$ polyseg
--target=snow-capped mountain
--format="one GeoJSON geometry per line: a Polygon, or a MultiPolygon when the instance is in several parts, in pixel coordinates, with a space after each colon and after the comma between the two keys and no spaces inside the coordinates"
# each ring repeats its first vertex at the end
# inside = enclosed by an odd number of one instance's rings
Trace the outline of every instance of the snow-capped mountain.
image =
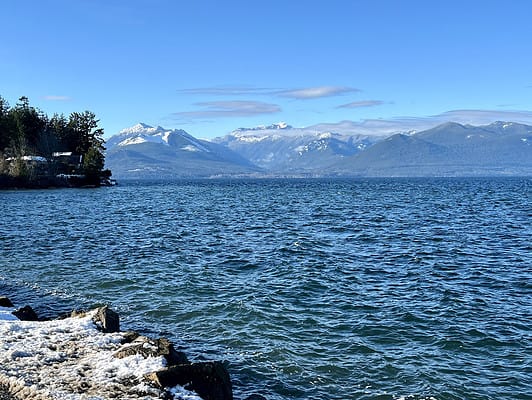
{"type": "Polygon", "coordinates": [[[217,175],[250,174],[259,171],[256,166],[224,146],[195,138],[183,130],[171,130],[160,127],[153,127],[143,123],[139,123],[131,127],[122,130],[107,141],[106,166],[112,170],[114,176],[120,179],[167,179],[187,177],[201,177],[217,175]]]}
{"type": "Polygon", "coordinates": [[[353,155],[367,148],[382,139],[383,137],[364,135],[343,135],[339,133],[317,130],[313,128],[295,128],[283,122],[282,123],[251,128],[240,128],[223,137],[212,140],[229,148],[263,169],[274,172],[299,173],[314,173],[335,164],[342,158],[353,155]]]}
{"type": "Polygon", "coordinates": [[[232,176],[256,176],[264,174],[271,176],[469,176],[482,175],[532,175],[532,126],[509,122],[498,122],[483,126],[465,125],[449,122],[421,132],[411,131],[387,136],[347,134],[320,130],[316,128],[295,128],[283,123],[253,128],[240,128],[223,137],[209,141],[197,139],[182,130],[172,130],[141,124],[123,130],[108,140],[106,157],[107,165],[118,179],[130,178],[141,179],[171,179],[187,177],[232,176]]]}
{"type": "Polygon", "coordinates": [[[199,140],[195,138],[183,130],[170,130],[159,127],[153,127],[143,123],[139,123],[131,127],[121,130],[118,134],[112,137],[108,142],[108,147],[119,146],[125,146],[146,143],[154,143],[169,146],[174,146],[179,143],[186,142],[181,150],[192,151],[194,152],[199,151],[209,152],[210,150],[199,140]]]}

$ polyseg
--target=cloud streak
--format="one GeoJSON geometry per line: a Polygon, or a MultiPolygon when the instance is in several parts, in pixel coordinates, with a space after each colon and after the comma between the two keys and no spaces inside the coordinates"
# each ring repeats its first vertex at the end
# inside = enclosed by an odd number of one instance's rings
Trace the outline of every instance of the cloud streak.
{"type": "Polygon", "coordinates": [[[213,95],[217,96],[242,95],[264,95],[278,97],[282,97],[300,100],[318,99],[319,98],[337,96],[361,91],[355,88],[344,86],[322,86],[299,88],[281,89],[247,86],[214,86],[208,87],[181,89],[177,90],[178,93],[192,95],[213,95]]]}
{"type": "Polygon", "coordinates": [[[498,121],[508,121],[532,125],[532,111],[524,110],[515,110],[511,111],[499,110],[460,109],[458,110],[453,110],[430,116],[420,117],[412,117],[404,116],[382,119],[367,119],[359,121],[353,121],[347,120],[336,123],[323,123],[314,125],[307,128],[319,131],[324,131],[337,132],[342,134],[357,135],[384,136],[402,132],[419,131],[429,129],[446,122],[456,122],[461,124],[482,125],[486,125],[498,121]]]}
{"type": "Polygon", "coordinates": [[[338,109],[343,108],[353,109],[378,106],[384,104],[384,102],[379,100],[364,100],[360,101],[357,101],[337,106],[338,109]]]}
{"type": "Polygon", "coordinates": [[[216,118],[233,117],[245,117],[266,114],[273,114],[281,111],[281,109],[278,105],[274,104],[256,101],[214,101],[210,102],[202,102],[196,103],[194,105],[203,109],[193,111],[177,112],[173,114],[175,116],[192,119],[216,118]]]}
{"type": "Polygon", "coordinates": [[[176,91],[181,94],[198,95],[214,95],[218,96],[231,95],[261,95],[274,93],[276,89],[269,88],[265,88],[249,86],[215,86],[211,87],[192,88],[184,89],[180,89],[176,91]]]}
{"type": "Polygon", "coordinates": [[[433,116],[433,118],[442,119],[448,121],[458,122],[464,124],[471,124],[475,125],[484,124],[488,124],[498,120],[515,122],[528,124],[532,123],[532,111],[524,110],[491,110],[469,109],[464,109],[460,110],[452,110],[433,116]]]}
{"type": "Polygon", "coordinates": [[[359,89],[343,86],[320,86],[316,87],[311,87],[295,89],[282,90],[274,93],[279,96],[300,100],[305,100],[322,98],[327,97],[337,96],[349,93],[360,92],[359,89]]]}
{"type": "Polygon", "coordinates": [[[45,96],[43,96],[43,99],[49,101],[70,101],[71,99],[71,97],[67,96],[49,95],[45,96]]]}

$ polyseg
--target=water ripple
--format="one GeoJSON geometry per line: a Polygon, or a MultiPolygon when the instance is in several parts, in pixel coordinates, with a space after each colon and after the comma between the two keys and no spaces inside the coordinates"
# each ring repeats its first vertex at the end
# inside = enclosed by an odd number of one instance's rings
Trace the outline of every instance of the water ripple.
{"type": "Polygon", "coordinates": [[[348,181],[237,181],[187,182],[165,185],[128,185],[97,190],[64,190],[0,192],[4,217],[0,226],[0,291],[9,294],[16,302],[36,304],[39,312],[49,316],[73,308],[109,303],[121,313],[124,326],[150,334],[168,336],[193,358],[228,359],[237,398],[259,392],[271,399],[394,399],[399,400],[524,399],[532,392],[532,333],[532,244],[530,179],[428,179],[348,181]]]}

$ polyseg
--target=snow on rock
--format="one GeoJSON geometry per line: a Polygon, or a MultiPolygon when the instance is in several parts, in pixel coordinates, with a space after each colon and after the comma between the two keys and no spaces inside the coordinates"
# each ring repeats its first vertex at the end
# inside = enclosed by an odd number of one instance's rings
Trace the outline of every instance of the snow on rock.
{"type": "Polygon", "coordinates": [[[140,133],[152,133],[157,131],[159,127],[155,128],[147,124],[141,123],[139,123],[131,127],[127,128],[126,128],[120,131],[119,134],[126,135],[140,133]]]}
{"type": "MultiPolygon", "coordinates": [[[[41,400],[60,399],[75,400],[96,399],[101,400],[114,398],[133,399],[160,399],[162,391],[148,384],[144,377],[145,374],[163,369],[166,364],[164,357],[143,357],[137,354],[122,358],[116,358],[112,355],[121,348],[126,335],[122,333],[102,333],[97,330],[93,320],[96,310],[87,313],[83,316],[57,320],[34,322],[16,320],[11,313],[13,309],[0,306],[0,385],[4,385],[19,398],[41,400]]],[[[200,399],[198,396],[181,388],[173,388],[172,393],[175,399],[200,399]]]]}
{"type": "Polygon", "coordinates": [[[120,130],[119,135],[125,138],[118,143],[118,146],[125,146],[150,142],[164,144],[168,145],[169,138],[173,130],[167,130],[159,126],[155,127],[142,123],[139,123],[131,127],[120,130]]]}

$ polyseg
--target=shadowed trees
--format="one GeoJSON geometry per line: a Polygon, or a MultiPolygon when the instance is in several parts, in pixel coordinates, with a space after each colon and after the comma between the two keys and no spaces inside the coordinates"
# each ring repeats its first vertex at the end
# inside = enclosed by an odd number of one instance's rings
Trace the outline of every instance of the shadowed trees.
{"type": "Polygon", "coordinates": [[[36,161],[42,164],[46,162],[46,168],[40,165],[40,175],[46,174],[45,169],[49,174],[58,169],[53,167],[54,161],[53,153],[71,153],[79,157],[79,164],[74,172],[85,175],[90,184],[98,184],[101,178],[106,178],[110,177],[110,171],[103,171],[105,161],[104,154],[105,149],[103,136],[104,130],[98,126],[99,122],[92,111],[74,112],[67,116],[55,114],[51,118],[35,107],[31,106],[27,97],[21,97],[15,106],[10,107],[7,101],[0,96],[0,176],[17,178],[32,179],[36,161]]]}

